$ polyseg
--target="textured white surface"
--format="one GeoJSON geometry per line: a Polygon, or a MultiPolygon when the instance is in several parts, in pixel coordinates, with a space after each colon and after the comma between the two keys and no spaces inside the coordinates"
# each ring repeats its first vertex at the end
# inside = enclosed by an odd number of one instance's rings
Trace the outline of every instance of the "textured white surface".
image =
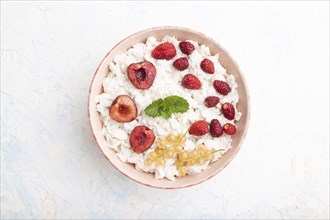
{"type": "Polygon", "coordinates": [[[285,219],[320,218],[329,219],[329,6],[329,2],[225,2],[191,3],[75,2],[68,3],[58,2],[1,2],[1,219],[20,218],[90,218],[281,218],[285,219]],[[245,74],[250,90],[252,109],[251,121],[248,134],[240,152],[230,165],[214,178],[198,186],[174,191],[158,190],[139,185],[117,172],[102,155],[92,140],[87,117],[87,98],[90,81],[98,64],[111,47],[128,35],[142,29],[161,25],[179,25],[198,30],[218,40],[236,59],[245,74]]]}

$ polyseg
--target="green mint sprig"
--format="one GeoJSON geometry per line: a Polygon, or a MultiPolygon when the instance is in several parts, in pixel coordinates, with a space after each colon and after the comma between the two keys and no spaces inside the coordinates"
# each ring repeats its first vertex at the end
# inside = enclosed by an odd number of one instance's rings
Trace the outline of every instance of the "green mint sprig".
{"type": "Polygon", "coordinates": [[[170,118],[173,113],[183,113],[188,111],[189,107],[189,103],[183,98],[179,96],[169,96],[164,99],[158,99],[153,102],[149,105],[148,105],[144,111],[147,116],[154,117],[162,117],[166,120],[170,118]]]}

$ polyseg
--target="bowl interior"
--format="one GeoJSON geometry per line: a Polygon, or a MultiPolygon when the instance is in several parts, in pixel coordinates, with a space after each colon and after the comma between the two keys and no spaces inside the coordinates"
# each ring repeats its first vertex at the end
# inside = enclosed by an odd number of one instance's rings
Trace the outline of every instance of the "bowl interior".
{"type": "Polygon", "coordinates": [[[116,45],[104,58],[96,71],[91,85],[89,97],[89,105],[88,107],[90,123],[94,138],[102,152],[115,168],[125,175],[139,183],[149,186],[160,188],[165,188],[169,189],[186,187],[198,184],[212,177],[222,170],[234,157],[238,151],[246,134],[250,111],[249,104],[249,98],[245,80],[236,63],[230,56],[217,42],[201,33],[184,28],[178,27],[159,27],[141,31],[126,38],[116,45]],[[212,54],[219,53],[219,61],[226,69],[228,73],[233,74],[238,84],[238,91],[240,98],[237,108],[242,113],[242,117],[236,124],[237,128],[237,132],[233,137],[232,148],[217,161],[209,166],[206,170],[196,175],[190,176],[186,176],[182,178],[176,178],[176,182],[165,179],[158,180],[154,178],[153,174],[143,172],[136,170],[132,164],[125,163],[119,160],[114,151],[109,148],[109,144],[105,139],[101,132],[102,126],[102,121],[100,116],[96,109],[95,97],[103,92],[102,84],[104,79],[109,72],[108,65],[116,55],[122,53],[136,43],[143,42],[150,36],[153,36],[160,40],[166,35],[174,36],[180,40],[194,40],[200,44],[204,44],[209,46],[212,54]]]}

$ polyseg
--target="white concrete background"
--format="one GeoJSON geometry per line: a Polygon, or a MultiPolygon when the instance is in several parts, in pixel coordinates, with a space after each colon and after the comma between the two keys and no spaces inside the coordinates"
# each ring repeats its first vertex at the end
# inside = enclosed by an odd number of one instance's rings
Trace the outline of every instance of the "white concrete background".
{"type": "Polygon", "coordinates": [[[185,218],[194,219],[247,218],[300,219],[311,218],[329,219],[329,2],[271,2],[124,2],[1,2],[1,219],[43,218],[60,219],[88,219],[123,218],[141,219],[156,218],[185,218]],[[139,30],[159,25],[172,25],[183,26],[203,32],[220,42],[236,59],[244,73],[249,86],[252,106],[251,121],[248,134],[240,152],[230,165],[216,177],[200,185],[182,190],[168,191],[145,187],[130,180],[115,170],[102,155],[92,140],[87,117],[87,98],[89,86],[94,72],[104,55],[121,39],[139,30]]]}

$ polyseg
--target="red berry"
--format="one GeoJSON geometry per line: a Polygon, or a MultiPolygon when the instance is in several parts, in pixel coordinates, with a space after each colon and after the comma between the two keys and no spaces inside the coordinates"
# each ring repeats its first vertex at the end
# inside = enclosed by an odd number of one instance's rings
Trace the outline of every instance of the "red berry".
{"type": "Polygon", "coordinates": [[[215,106],[220,102],[220,98],[215,96],[209,96],[206,98],[205,99],[204,103],[206,107],[210,108],[215,106]]]}
{"type": "Polygon", "coordinates": [[[146,61],[143,62],[135,63],[130,64],[127,69],[127,75],[129,79],[134,86],[139,89],[147,89],[151,87],[155,78],[156,74],[156,69],[154,65],[150,62],[146,61]]]}
{"type": "Polygon", "coordinates": [[[189,129],[189,134],[197,136],[201,136],[207,134],[208,132],[208,123],[204,120],[201,120],[194,122],[189,129]]]}
{"type": "Polygon", "coordinates": [[[213,119],[210,124],[210,133],[212,137],[218,137],[222,136],[223,132],[223,129],[220,123],[217,119],[213,119]]]}
{"type": "Polygon", "coordinates": [[[141,125],[134,128],[131,133],[129,139],[131,147],[134,152],[139,153],[143,152],[147,150],[151,147],[154,142],[155,138],[155,136],[152,130],[151,130],[147,127],[143,125],[141,125]]]}
{"type": "Polygon", "coordinates": [[[183,57],[181,58],[180,58],[174,61],[173,64],[173,65],[177,70],[182,71],[188,68],[189,67],[189,63],[187,58],[183,57]]]}
{"type": "Polygon", "coordinates": [[[159,44],[156,48],[155,47],[151,54],[153,58],[158,59],[164,59],[169,60],[176,56],[176,50],[173,44],[169,42],[159,44]]]}
{"type": "Polygon", "coordinates": [[[212,61],[206,58],[201,62],[200,66],[203,71],[207,73],[212,74],[215,72],[214,67],[214,65],[212,61]]]}
{"type": "Polygon", "coordinates": [[[230,120],[233,120],[235,116],[235,110],[234,106],[230,103],[224,103],[221,108],[221,111],[226,118],[230,120]]]}
{"type": "Polygon", "coordinates": [[[185,41],[181,42],[180,41],[179,46],[180,48],[183,53],[187,55],[190,55],[195,49],[194,45],[192,43],[185,41]]]}
{"type": "Polygon", "coordinates": [[[230,86],[226,82],[218,80],[215,80],[213,83],[213,85],[216,91],[221,94],[223,95],[227,95],[231,90],[230,86]]]}
{"type": "Polygon", "coordinates": [[[126,95],[119,95],[121,96],[117,96],[112,103],[109,109],[109,114],[112,119],[118,122],[130,122],[134,120],[137,116],[137,108],[135,103],[133,100],[133,99],[126,95]]]}
{"type": "Polygon", "coordinates": [[[230,135],[234,135],[236,132],[236,128],[233,124],[227,123],[223,126],[223,130],[226,134],[230,135]]]}
{"type": "Polygon", "coordinates": [[[200,89],[201,87],[201,83],[200,81],[195,75],[191,74],[186,74],[183,78],[182,82],[182,86],[188,89],[194,89],[192,90],[200,89]]]}

